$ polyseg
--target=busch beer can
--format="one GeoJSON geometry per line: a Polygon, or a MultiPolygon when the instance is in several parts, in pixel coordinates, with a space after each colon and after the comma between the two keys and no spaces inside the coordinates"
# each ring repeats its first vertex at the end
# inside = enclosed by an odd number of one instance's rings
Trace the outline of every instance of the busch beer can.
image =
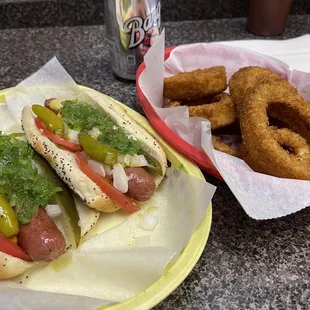
{"type": "Polygon", "coordinates": [[[128,80],[135,80],[136,70],[142,61],[144,56],[153,43],[160,32],[161,22],[160,7],[160,0],[105,0],[105,19],[110,59],[111,66],[114,73],[117,77],[128,80]]]}

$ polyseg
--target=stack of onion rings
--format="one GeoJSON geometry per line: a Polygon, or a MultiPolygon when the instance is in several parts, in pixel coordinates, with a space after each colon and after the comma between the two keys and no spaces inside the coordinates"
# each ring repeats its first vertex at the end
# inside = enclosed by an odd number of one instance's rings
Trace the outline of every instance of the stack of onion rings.
{"type": "MultiPolygon", "coordinates": [[[[237,119],[237,115],[235,105],[229,94],[223,92],[227,87],[226,69],[222,66],[182,73],[164,79],[164,97],[171,99],[164,107],[169,108],[183,106],[189,106],[189,117],[201,117],[209,120],[212,131],[225,128],[236,123],[237,119]]],[[[238,157],[239,152],[223,141],[221,137],[213,134],[212,136],[214,148],[218,150],[223,151],[238,157]]]]}
{"type": "Polygon", "coordinates": [[[255,66],[245,67],[234,73],[229,81],[229,87],[230,95],[222,92],[226,89],[226,74],[222,67],[215,67],[208,69],[182,73],[170,78],[165,79],[165,87],[164,96],[173,99],[164,107],[188,106],[189,116],[202,117],[210,121],[212,132],[212,141],[215,149],[243,159],[255,171],[278,177],[310,180],[310,104],[299,95],[297,90],[279,75],[267,69],[255,66]],[[240,128],[242,142],[237,149],[221,138],[226,129],[237,123],[240,128]]]}

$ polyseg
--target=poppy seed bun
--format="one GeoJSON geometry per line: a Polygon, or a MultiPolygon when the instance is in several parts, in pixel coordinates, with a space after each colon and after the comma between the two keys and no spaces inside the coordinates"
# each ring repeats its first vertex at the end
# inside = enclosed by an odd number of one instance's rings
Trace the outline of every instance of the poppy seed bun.
{"type": "Polygon", "coordinates": [[[103,97],[100,93],[92,92],[85,93],[81,92],[77,97],[78,100],[86,102],[96,108],[101,108],[108,116],[116,122],[118,126],[124,130],[127,134],[135,137],[140,141],[141,149],[158,161],[161,167],[162,171],[162,177],[158,176],[155,180],[156,185],[158,186],[166,172],[167,166],[167,160],[166,155],[164,151],[158,142],[150,135],[148,131],[141,126],[135,121],[130,117],[129,117],[124,109],[115,103],[108,97],[103,97]]]}
{"type": "MultiPolygon", "coordinates": [[[[42,134],[35,123],[35,116],[30,106],[24,108],[22,115],[22,122],[28,143],[40,154],[44,157],[55,170],[62,179],[88,206],[102,212],[116,212],[120,207],[114,203],[90,178],[81,171],[76,161],[73,153],[59,147],[42,134]]],[[[162,148],[159,144],[147,131],[128,116],[124,110],[110,99],[101,97],[102,95],[93,94],[89,96],[82,92],[77,97],[78,100],[86,102],[96,108],[104,110],[128,135],[132,135],[140,141],[142,150],[154,158],[160,165],[162,171],[162,175],[152,172],[156,186],[160,184],[166,172],[167,158],[162,148]]]]}
{"type": "Polygon", "coordinates": [[[76,161],[73,153],[59,147],[42,134],[35,123],[35,117],[30,107],[26,106],[23,110],[22,115],[22,124],[28,143],[40,154],[45,158],[54,169],[59,176],[90,208],[93,208],[101,212],[116,212],[119,208],[106,194],[102,192],[98,185],[91,180],[88,176],[81,171],[76,161]]]}
{"type": "Polygon", "coordinates": [[[0,251],[0,280],[3,280],[15,277],[23,273],[28,269],[35,265],[33,264],[35,263],[28,262],[12,256],[3,252],[0,251]]]}

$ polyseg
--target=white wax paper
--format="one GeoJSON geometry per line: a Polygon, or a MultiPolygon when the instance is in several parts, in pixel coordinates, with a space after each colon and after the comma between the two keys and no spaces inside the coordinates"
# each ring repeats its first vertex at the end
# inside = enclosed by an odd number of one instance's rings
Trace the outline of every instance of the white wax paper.
{"type": "MultiPolygon", "coordinates": [[[[10,281],[2,281],[0,291],[1,309],[93,309],[97,306],[120,302],[142,292],[160,278],[163,271],[171,259],[175,261],[203,217],[216,188],[202,180],[196,178],[174,168],[169,168],[166,176],[154,195],[149,201],[141,204],[141,210],[129,216],[121,211],[111,214],[103,214],[95,227],[89,234],[78,250],[67,252],[51,264],[43,266],[39,265],[27,271],[22,275],[10,281]],[[139,224],[145,216],[153,216],[159,221],[152,231],[142,229],[139,224]]],[[[9,133],[20,130],[20,117],[23,107],[34,103],[43,104],[45,99],[52,97],[72,98],[81,91],[55,57],[42,68],[6,94],[7,105],[0,105],[0,130],[9,133]]],[[[84,211],[85,220],[93,215],[88,215],[86,207],[84,211]]]]}
{"type": "MultiPolygon", "coordinates": [[[[144,94],[160,117],[167,125],[171,129],[185,140],[200,150],[204,150],[217,168],[225,181],[248,215],[255,219],[270,219],[284,216],[302,209],[310,205],[310,181],[283,179],[265,175],[254,172],[244,161],[213,149],[209,121],[199,118],[189,117],[187,106],[173,108],[162,108],[165,98],[163,98],[163,78],[183,72],[220,65],[225,66],[228,80],[231,75],[242,67],[255,65],[267,68],[279,74],[297,88],[306,99],[310,99],[310,74],[294,70],[292,66],[277,59],[244,49],[220,44],[200,43],[178,46],[171,53],[169,58],[164,63],[162,55],[164,50],[164,33],[149,51],[148,57],[145,61],[146,69],[142,73],[138,81],[144,94]],[[152,90],[157,86],[157,91],[152,90]],[[158,89],[159,84],[162,89],[158,89]]],[[[308,54],[307,59],[310,63],[310,36],[305,36],[297,40],[296,49],[308,54]]],[[[291,39],[288,44],[279,41],[279,50],[287,56],[286,60],[290,60],[289,53],[285,54],[285,46],[292,53],[294,49],[294,44],[291,39]]],[[[232,41],[226,45],[234,45],[232,41]]],[[[273,41],[273,47],[277,43],[273,41]]],[[[302,61],[305,61],[305,53],[304,56],[302,61]]],[[[296,58],[292,64],[296,63],[296,58]]],[[[264,41],[259,43],[263,45],[264,41]]]]}
{"type": "Polygon", "coordinates": [[[302,36],[290,39],[284,40],[257,40],[229,41],[217,42],[228,46],[242,47],[255,52],[274,57],[286,63],[293,69],[308,72],[310,72],[310,63],[309,59],[310,51],[310,35],[308,34],[302,36]]]}

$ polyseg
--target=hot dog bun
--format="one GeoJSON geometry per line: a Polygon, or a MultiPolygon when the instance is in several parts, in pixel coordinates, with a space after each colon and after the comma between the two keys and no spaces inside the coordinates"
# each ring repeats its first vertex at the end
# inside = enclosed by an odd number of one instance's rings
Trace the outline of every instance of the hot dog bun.
{"type": "Polygon", "coordinates": [[[140,141],[142,149],[147,153],[156,159],[160,164],[163,171],[163,176],[156,175],[152,175],[155,177],[155,182],[158,186],[162,180],[164,175],[166,171],[167,160],[164,151],[157,141],[141,126],[128,116],[125,110],[115,103],[108,97],[103,97],[100,93],[92,92],[85,93],[81,92],[77,97],[78,100],[84,101],[90,104],[95,107],[103,109],[111,118],[115,120],[119,127],[123,128],[125,132],[136,137],[140,141]]]}
{"type": "Polygon", "coordinates": [[[73,153],[59,147],[42,134],[34,122],[35,117],[29,105],[23,109],[22,116],[22,123],[28,143],[40,154],[44,157],[55,170],[60,177],[84,202],[90,207],[102,212],[113,212],[119,209],[119,207],[115,205],[97,185],[81,171],[74,157],[73,153]]]}
{"type": "MultiPolygon", "coordinates": [[[[35,116],[29,106],[24,108],[22,115],[22,124],[28,143],[40,154],[44,157],[55,170],[62,179],[88,206],[101,212],[116,212],[120,207],[113,202],[92,180],[81,171],[74,157],[73,153],[59,147],[42,134],[35,123],[35,116]]],[[[159,162],[162,170],[162,176],[156,173],[152,173],[156,186],[160,184],[166,171],[166,156],[162,148],[156,140],[142,127],[129,117],[123,109],[118,106],[110,99],[104,99],[98,95],[89,96],[81,92],[77,97],[77,99],[88,103],[95,107],[102,109],[116,121],[118,125],[124,129],[128,134],[133,135],[141,142],[141,148],[159,162]]]]}
{"type": "Polygon", "coordinates": [[[0,251],[0,280],[3,280],[15,277],[23,273],[28,269],[35,265],[33,264],[35,263],[28,262],[12,256],[3,252],[0,251]]]}

